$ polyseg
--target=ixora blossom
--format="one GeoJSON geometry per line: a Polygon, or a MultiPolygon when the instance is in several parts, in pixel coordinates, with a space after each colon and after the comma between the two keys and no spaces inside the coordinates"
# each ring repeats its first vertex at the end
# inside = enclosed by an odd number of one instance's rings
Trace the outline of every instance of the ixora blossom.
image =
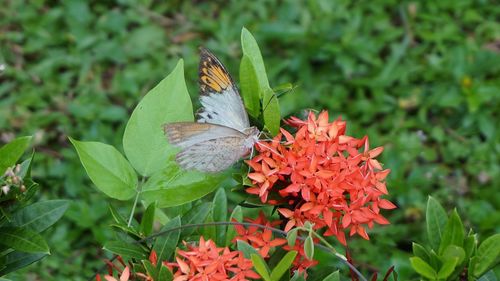
{"type": "Polygon", "coordinates": [[[174,271],[174,281],[184,281],[188,280],[197,281],[225,280],[238,281],[253,279],[258,279],[261,277],[252,270],[253,266],[251,260],[245,258],[242,252],[238,251],[231,251],[228,247],[220,248],[211,240],[206,240],[201,236],[198,245],[193,245],[183,242],[189,250],[177,250],[176,262],[165,264],[174,271]]]}
{"type": "Polygon", "coordinates": [[[383,150],[382,146],[370,150],[368,136],[359,139],[346,135],[346,122],[338,119],[330,123],[327,112],[323,111],[318,116],[310,112],[306,121],[293,117],[287,121],[287,124],[297,129],[295,136],[283,129],[272,141],[262,141],[255,144],[258,154],[247,162],[253,171],[247,175],[254,185],[246,189],[248,193],[258,195],[263,203],[278,205],[280,214],[288,220],[285,227],[285,232],[296,226],[303,226],[306,221],[313,223],[315,229],[325,228],[324,236],[335,236],[342,244],[347,245],[344,230],[348,229],[351,236],[357,234],[364,238],[369,239],[365,226],[372,228],[374,224],[390,224],[380,213],[380,209],[394,209],[396,205],[380,197],[387,194],[385,179],[391,170],[384,169],[376,158],[383,150]]]}

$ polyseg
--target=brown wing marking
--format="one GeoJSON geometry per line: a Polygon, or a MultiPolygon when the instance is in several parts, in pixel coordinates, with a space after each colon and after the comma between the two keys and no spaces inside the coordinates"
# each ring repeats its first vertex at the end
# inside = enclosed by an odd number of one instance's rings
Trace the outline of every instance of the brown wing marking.
{"type": "Polygon", "coordinates": [[[234,87],[234,84],[232,78],[222,64],[209,50],[202,48],[199,69],[199,79],[201,94],[207,94],[210,92],[222,93],[226,89],[234,87]]]}

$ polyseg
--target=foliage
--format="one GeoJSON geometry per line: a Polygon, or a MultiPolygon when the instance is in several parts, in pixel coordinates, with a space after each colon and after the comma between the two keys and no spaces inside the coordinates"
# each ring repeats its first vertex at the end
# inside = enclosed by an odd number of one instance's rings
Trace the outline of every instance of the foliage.
{"type": "Polygon", "coordinates": [[[68,206],[68,202],[64,200],[49,200],[31,203],[31,200],[40,187],[31,179],[31,166],[34,154],[20,164],[16,165],[30,144],[32,137],[19,137],[0,148],[0,170],[2,174],[0,178],[0,246],[1,250],[0,259],[0,277],[36,262],[50,254],[49,246],[40,233],[50,227],[62,217],[68,206]]]}
{"type": "MultiPolygon", "coordinates": [[[[43,280],[56,278],[78,280],[74,273],[92,275],[106,254],[99,247],[113,236],[106,229],[110,223],[109,208],[104,202],[105,195],[93,189],[67,136],[80,140],[94,140],[113,145],[123,154],[122,139],[127,117],[139,99],[173,68],[180,57],[185,59],[187,89],[194,98],[196,91],[197,47],[203,44],[218,54],[236,79],[237,71],[251,73],[247,64],[239,60],[243,52],[239,45],[242,25],[251,31],[260,45],[270,86],[276,90],[291,81],[295,84],[294,90],[279,98],[282,116],[296,115],[304,108],[327,109],[333,117],[341,116],[349,122],[348,134],[358,137],[368,133],[373,145],[386,147],[380,161],[393,170],[386,180],[393,187],[390,200],[401,210],[388,215],[391,226],[370,231],[371,242],[358,240],[351,247],[352,254],[361,262],[360,270],[383,269],[395,264],[402,280],[416,278],[408,259],[412,241],[423,241],[426,233],[424,218],[427,195],[431,194],[447,208],[454,205],[459,210],[465,227],[474,229],[480,238],[499,232],[500,218],[495,211],[500,206],[497,188],[499,184],[499,132],[494,120],[498,119],[499,66],[498,41],[500,30],[498,22],[499,12],[494,1],[423,1],[397,2],[390,0],[362,3],[347,1],[237,1],[225,2],[203,1],[66,1],[60,4],[47,1],[17,1],[7,0],[0,11],[0,141],[6,143],[21,135],[32,135],[37,154],[32,174],[44,188],[35,195],[39,198],[71,198],[70,208],[60,223],[46,231],[52,256],[29,268],[30,273],[43,280]],[[393,249],[389,259],[379,259],[382,249],[393,249]]],[[[316,251],[321,266],[339,265],[328,256],[316,251]]],[[[129,204],[116,201],[114,205],[119,212],[130,212],[129,204]]],[[[248,91],[241,76],[238,82],[243,95],[248,91]]],[[[165,209],[171,219],[177,210],[165,209]]],[[[157,219],[166,222],[164,214],[156,213],[157,219]]],[[[242,199],[229,194],[231,203],[242,199]]],[[[176,206],[180,210],[190,209],[189,205],[176,206]]],[[[319,267],[319,273],[328,274],[319,267]]]]}
{"type": "Polygon", "coordinates": [[[427,210],[426,215],[428,239],[431,245],[426,247],[413,242],[413,253],[415,256],[410,259],[413,268],[424,278],[430,280],[455,280],[465,278],[468,280],[489,280],[489,276],[494,275],[492,268],[498,265],[500,256],[500,234],[496,234],[486,238],[479,245],[477,235],[472,229],[466,234],[462,221],[456,209],[448,216],[441,205],[434,198],[429,197],[427,204],[427,210]]]}

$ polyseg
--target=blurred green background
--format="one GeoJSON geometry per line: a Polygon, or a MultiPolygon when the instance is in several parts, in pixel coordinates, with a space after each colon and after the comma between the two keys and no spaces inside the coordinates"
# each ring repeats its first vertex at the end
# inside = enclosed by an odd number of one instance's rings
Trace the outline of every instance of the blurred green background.
{"type": "Polygon", "coordinates": [[[121,148],[121,139],[128,116],[143,95],[172,70],[179,58],[185,60],[188,87],[196,106],[198,92],[197,79],[198,47],[205,46],[217,54],[237,81],[241,54],[240,31],[244,25],[254,34],[261,48],[272,87],[291,81],[299,87],[280,99],[283,115],[300,114],[303,109],[329,110],[332,119],[341,116],[348,120],[348,133],[356,137],[369,136],[372,146],[386,146],[381,161],[392,171],[388,180],[389,198],[400,208],[387,213],[392,225],[372,229],[370,242],[357,239],[352,244],[352,255],[360,269],[384,271],[394,264],[402,280],[414,278],[408,259],[412,241],[425,242],[425,205],[428,194],[437,197],[449,211],[456,206],[466,225],[479,233],[479,239],[500,231],[500,192],[500,133],[498,128],[500,103],[500,6],[492,1],[330,1],[326,0],[296,1],[135,1],[131,0],[109,1],[27,1],[5,0],[0,10],[0,63],[4,69],[0,74],[0,144],[17,136],[34,134],[36,154],[33,173],[42,188],[38,199],[70,198],[73,203],[63,219],[46,234],[53,254],[10,278],[17,280],[86,280],[102,262],[101,244],[110,238],[107,199],[92,186],[67,138],[102,141],[121,148]]]}

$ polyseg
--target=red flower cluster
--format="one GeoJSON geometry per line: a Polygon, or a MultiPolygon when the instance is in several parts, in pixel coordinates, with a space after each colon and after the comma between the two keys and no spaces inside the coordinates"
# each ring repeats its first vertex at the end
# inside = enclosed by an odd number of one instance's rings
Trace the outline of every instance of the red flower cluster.
{"type": "Polygon", "coordinates": [[[389,223],[380,213],[380,209],[392,209],[397,207],[389,201],[380,197],[387,193],[385,179],[391,170],[383,170],[382,165],[375,159],[383,150],[382,146],[370,150],[367,136],[361,139],[345,135],[346,122],[339,119],[329,123],[328,113],[324,111],[317,117],[311,112],[306,121],[293,117],[286,122],[297,129],[295,136],[283,129],[271,142],[260,142],[255,145],[259,154],[247,162],[253,170],[248,176],[254,185],[246,189],[248,193],[258,195],[263,203],[284,205],[279,211],[287,220],[285,232],[296,226],[302,226],[306,220],[314,223],[314,229],[326,228],[325,236],[336,236],[341,243],[347,245],[343,229],[350,229],[350,235],[358,234],[364,238],[369,239],[364,226],[372,227],[374,223],[383,224],[389,223]],[[283,135],[287,141],[281,143],[283,135]]]}
{"type": "Polygon", "coordinates": [[[203,237],[200,237],[199,245],[195,246],[184,243],[189,250],[188,251],[178,250],[177,253],[176,262],[167,264],[172,270],[175,266],[177,269],[174,273],[174,281],[184,281],[188,280],[195,281],[204,281],[221,280],[242,281],[252,279],[258,279],[261,277],[252,270],[253,265],[251,260],[245,258],[242,252],[238,251],[232,251],[227,248],[218,248],[212,240],[205,241],[203,237]]]}

